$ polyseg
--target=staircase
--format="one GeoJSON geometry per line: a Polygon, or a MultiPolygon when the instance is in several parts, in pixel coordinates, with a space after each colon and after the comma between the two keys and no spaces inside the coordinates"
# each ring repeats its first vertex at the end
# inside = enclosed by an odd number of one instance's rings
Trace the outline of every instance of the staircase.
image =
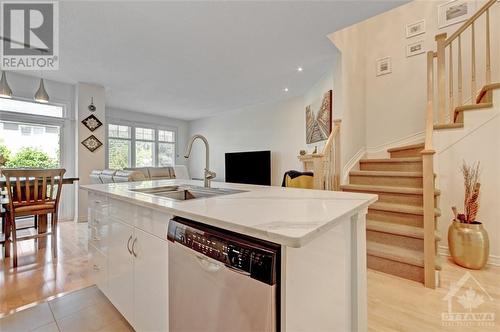
{"type": "MultiPolygon", "coordinates": [[[[362,159],[359,163],[359,171],[350,171],[349,176],[349,184],[341,186],[341,190],[351,192],[378,194],[379,200],[369,207],[367,218],[367,260],[369,268],[423,283],[425,274],[424,267],[423,176],[423,160],[420,152],[424,149],[424,144],[416,144],[407,146],[389,149],[390,159],[362,159]]],[[[439,191],[435,190],[435,204],[439,195],[439,191]]],[[[436,219],[440,214],[437,208],[435,214],[436,219]]],[[[440,265],[436,264],[436,270],[441,270],[440,265]]],[[[440,238],[436,233],[435,239],[439,242],[440,238]]]]}

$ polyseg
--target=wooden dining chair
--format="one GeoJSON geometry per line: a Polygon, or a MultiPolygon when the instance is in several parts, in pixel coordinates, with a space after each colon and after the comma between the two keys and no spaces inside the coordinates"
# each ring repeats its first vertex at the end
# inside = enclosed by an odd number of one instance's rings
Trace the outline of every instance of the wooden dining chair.
{"type": "Polygon", "coordinates": [[[17,268],[17,241],[35,239],[51,235],[52,251],[53,258],[57,258],[57,232],[58,210],[63,181],[63,176],[66,171],[65,169],[3,169],[2,172],[6,180],[6,186],[8,197],[8,202],[6,212],[6,247],[13,243],[13,267],[17,268]],[[16,217],[48,215],[51,214],[51,227],[49,232],[18,238],[16,231],[16,217]]]}

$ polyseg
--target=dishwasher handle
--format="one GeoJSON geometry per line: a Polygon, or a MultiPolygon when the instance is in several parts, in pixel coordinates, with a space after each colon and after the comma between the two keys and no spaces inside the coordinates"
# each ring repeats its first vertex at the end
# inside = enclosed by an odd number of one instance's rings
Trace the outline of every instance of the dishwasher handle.
{"type": "Polygon", "coordinates": [[[196,254],[195,256],[197,261],[202,268],[204,270],[208,272],[217,272],[223,268],[224,268],[224,264],[220,263],[219,262],[210,260],[208,257],[196,254]]]}

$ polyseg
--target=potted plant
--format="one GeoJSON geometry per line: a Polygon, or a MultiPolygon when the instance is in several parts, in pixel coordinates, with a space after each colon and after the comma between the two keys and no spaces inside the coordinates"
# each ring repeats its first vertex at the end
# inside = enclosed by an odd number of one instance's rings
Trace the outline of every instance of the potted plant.
{"type": "Polygon", "coordinates": [[[480,269],[484,267],[487,261],[489,254],[489,240],[488,235],[481,222],[476,220],[479,207],[480,181],[479,183],[480,171],[480,162],[470,165],[464,162],[461,168],[464,180],[464,187],[465,191],[464,202],[464,213],[458,213],[456,207],[452,207],[453,212],[455,217],[448,230],[448,244],[450,253],[455,263],[461,266],[471,269],[480,269]]]}

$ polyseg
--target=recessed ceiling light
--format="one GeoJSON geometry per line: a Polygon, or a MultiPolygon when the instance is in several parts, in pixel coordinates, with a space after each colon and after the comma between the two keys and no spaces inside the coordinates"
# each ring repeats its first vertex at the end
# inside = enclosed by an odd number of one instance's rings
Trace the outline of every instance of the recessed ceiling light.
{"type": "Polygon", "coordinates": [[[297,70],[298,72],[302,72],[303,70],[303,68],[302,67],[298,67],[297,70]]]}
{"type": "Polygon", "coordinates": [[[283,90],[284,92],[288,92],[290,90],[288,88],[284,88],[283,90]]]}

